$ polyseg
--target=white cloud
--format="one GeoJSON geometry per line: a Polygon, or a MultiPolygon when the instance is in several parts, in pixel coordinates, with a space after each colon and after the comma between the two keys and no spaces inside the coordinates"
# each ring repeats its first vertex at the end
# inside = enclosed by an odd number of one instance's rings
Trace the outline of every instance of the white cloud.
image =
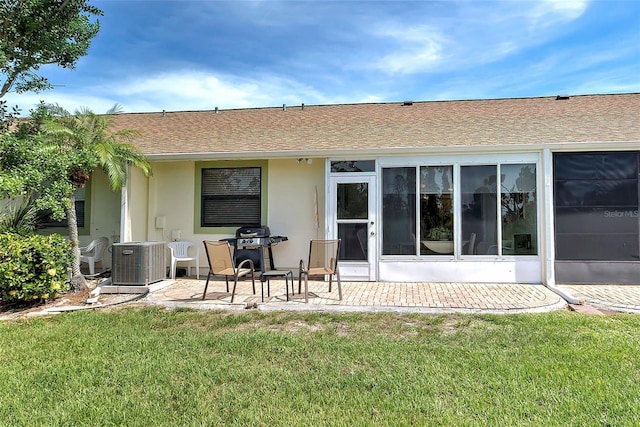
{"type": "Polygon", "coordinates": [[[366,93],[359,95],[345,94],[333,96],[322,92],[310,86],[293,80],[267,75],[244,78],[201,71],[176,71],[143,77],[139,76],[118,82],[112,82],[107,86],[97,86],[86,88],[83,94],[69,92],[62,88],[39,94],[28,93],[20,95],[14,93],[6,97],[9,105],[19,104],[24,114],[41,100],[50,103],[55,103],[72,112],[81,107],[86,107],[98,113],[105,112],[116,103],[121,104],[125,112],[171,111],[190,110],[210,110],[216,107],[223,109],[277,106],[284,104],[291,105],[308,104],[329,104],[351,102],[377,102],[381,100],[381,96],[366,93]]]}
{"type": "Polygon", "coordinates": [[[579,18],[586,11],[588,0],[545,0],[541,2],[493,2],[451,3],[456,11],[455,18],[420,14],[400,24],[393,22],[380,22],[373,30],[362,29],[374,42],[373,58],[364,67],[382,71],[391,75],[404,75],[438,71],[451,71],[465,69],[498,61],[552,39],[564,27],[560,25],[579,18]]]}
{"type": "Polygon", "coordinates": [[[401,26],[392,26],[379,31],[375,34],[379,37],[385,38],[399,48],[395,51],[372,62],[373,68],[392,74],[409,74],[431,70],[436,68],[443,58],[443,45],[446,39],[436,30],[427,26],[408,28],[401,26]]]}
{"type": "Polygon", "coordinates": [[[220,108],[243,108],[259,106],[272,106],[281,104],[312,103],[331,102],[324,95],[310,87],[289,79],[284,79],[269,75],[257,76],[253,78],[244,78],[201,71],[176,71],[143,78],[139,77],[126,82],[116,91],[116,95],[136,105],[143,104],[153,106],[152,110],[212,109],[216,106],[220,108]]]}
{"type": "Polygon", "coordinates": [[[588,6],[589,0],[545,0],[539,5],[538,11],[543,15],[548,15],[553,14],[568,20],[574,20],[580,17],[584,13],[588,6]]]}
{"type": "Polygon", "coordinates": [[[11,93],[4,98],[9,106],[17,105],[20,107],[22,115],[25,116],[29,114],[29,110],[33,108],[42,101],[49,104],[57,104],[68,111],[73,112],[82,107],[86,107],[97,113],[103,113],[110,109],[114,104],[118,103],[122,104],[122,102],[107,96],[93,95],[75,94],[65,93],[63,90],[54,90],[38,93],[25,93],[21,94],[11,93]]]}

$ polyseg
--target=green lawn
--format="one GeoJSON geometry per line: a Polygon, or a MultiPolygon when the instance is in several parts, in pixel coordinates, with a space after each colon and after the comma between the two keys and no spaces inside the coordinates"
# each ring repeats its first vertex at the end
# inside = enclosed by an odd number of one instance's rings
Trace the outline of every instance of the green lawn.
{"type": "Polygon", "coordinates": [[[139,308],[104,312],[77,312],[46,318],[0,322],[0,426],[73,425],[118,426],[181,425],[309,425],[380,426],[412,425],[591,425],[640,426],[640,315],[590,316],[567,312],[529,315],[493,316],[366,314],[263,313],[255,311],[236,313],[139,308]]]}

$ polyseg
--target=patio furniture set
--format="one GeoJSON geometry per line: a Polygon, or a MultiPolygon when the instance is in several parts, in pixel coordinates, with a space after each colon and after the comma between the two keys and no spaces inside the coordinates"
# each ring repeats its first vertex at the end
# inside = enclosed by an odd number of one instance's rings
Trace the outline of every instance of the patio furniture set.
{"type": "MultiPolygon", "coordinates": [[[[289,301],[289,281],[291,281],[291,296],[295,294],[293,270],[275,268],[271,246],[289,239],[283,236],[270,236],[268,226],[252,227],[241,227],[237,232],[235,238],[229,238],[216,241],[203,241],[209,269],[202,299],[206,298],[209,283],[212,276],[225,276],[226,289],[229,293],[229,279],[233,278],[233,287],[231,293],[231,302],[234,302],[238,279],[245,277],[251,277],[253,294],[256,295],[255,280],[255,273],[259,272],[259,277],[261,284],[261,298],[264,303],[264,284],[267,283],[267,296],[270,296],[270,280],[278,278],[285,280],[286,300],[289,301]]],[[[309,302],[309,278],[329,277],[329,291],[331,293],[334,275],[338,286],[339,299],[342,300],[342,293],[338,261],[341,240],[310,240],[308,258],[300,260],[298,274],[298,294],[302,294],[302,283],[304,279],[304,293],[305,303],[309,302]]],[[[187,262],[187,275],[191,276],[191,263],[195,262],[196,278],[199,279],[199,246],[190,241],[175,241],[167,243],[170,254],[170,264],[169,277],[175,280],[178,262],[187,262]]],[[[88,264],[91,276],[95,274],[95,264],[102,261],[109,244],[108,238],[102,237],[92,241],[87,247],[81,248],[81,261],[88,264]]]]}
{"type": "MultiPolygon", "coordinates": [[[[209,272],[202,297],[203,301],[206,296],[209,283],[212,276],[216,275],[225,277],[226,289],[229,293],[229,279],[233,278],[234,283],[231,293],[231,302],[234,302],[237,283],[240,277],[250,276],[254,294],[256,293],[254,272],[260,269],[261,293],[262,300],[264,303],[264,283],[267,282],[267,296],[270,296],[270,280],[276,278],[284,278],[287,302],[289,299],[289,280],[291,280],[291,287],[292,297],[295,293],[293,272],[289,270],[278,270],[273,267],[273,258],[270,258],[271,269],[267,270],[263,258],[260,266],[256,266],[253,259],[249,257],[241,260],[238,256],[238,251],[233,248],[228,240],[220,241],[203,241],[209,266],[209,272]]],[[[331,292],[334,274],[338,283],[339,298],[342,299],[342,293],[338,263],[338,257],[340,246],[340,239],[334,240],[310,240],[308,261],[300,260],[298,280],[298,294],[302,293],[302,282],[304,278],[304,288],[305,304],[309,301],[308,283],[309,277],[320,276],[329,276],[329,291],[331,292]]],[[[257,247],[260,252],[264,251],[264,247],[257,247]]]]}

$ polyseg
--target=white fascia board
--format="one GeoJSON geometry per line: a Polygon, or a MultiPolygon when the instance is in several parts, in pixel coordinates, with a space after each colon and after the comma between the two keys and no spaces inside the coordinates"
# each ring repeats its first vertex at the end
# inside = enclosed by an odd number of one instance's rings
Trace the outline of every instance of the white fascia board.
{"type": "Polygon", "coordinates": [[[357,149],[293,150],[238,152],[218,152],[184,153],[150,154],[146,157],[151,161],[202,160],[218,159],[222,160],[243,159],[282,159],[309,158],[362,157],[401,155],[426,155],[441,154],[506,153],[540,151],[544,149],[549,149],[553,151],[589,151],[600,150],[607,151],[640,150],[640,141],[618,142],[578,142],[518,144],[476,145],[462,145],[430,147],[432,146],[404,148],[399,147],[385,148],[357,149]]]}
{"type": "Polygon", "coordinates": [[[560,152],[564,151],[568,152],[589,151],[619,151],[640,150],[640,141],[630,141],[626,142],[592,142],[584,143],[586,142],[574,143],[563,143],[545,144],[539,148],[548,149],[554,152],[560,152]]]}

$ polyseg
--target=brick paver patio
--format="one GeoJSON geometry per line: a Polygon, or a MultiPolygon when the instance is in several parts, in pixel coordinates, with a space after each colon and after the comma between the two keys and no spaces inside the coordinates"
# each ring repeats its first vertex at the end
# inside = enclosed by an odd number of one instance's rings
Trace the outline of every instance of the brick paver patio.
{"type": "Polygon", "coordinates": [[[252,295],[251,281],[238,282],[234,304],[230,304],[231,294],[227,293],[224,281],[211,281],[205,301],[201,300],[205,280],[179,279],[174,283],[152,291],[147,298],[151,303],[174,307],[181,306],[201,309],[242,308],[256,304],[262,310],[331,310],[354,311],[403,311],[426,312],[482,312],[505,313],[553,311],[565,308],[567,303],[558,295],[542,285],[518,284],[423,283],[355,282],[342,282],[343,300],[339,300],[337,287],[334,283],[333,291],[328,293],[328,282],[309,282],[309,304],[305,303],[303,295],[296,293],[290,301],[286,301],[284,280],[271,280],[271,297],[266,296],[267,291],[265,282],[265,302],[261,301],[260,281],[256,280],[256,295],[252,295]]]}
{"type": "Polygon", "coordinates": [[[633,313],[640,313],[640,286],[636,285],[560,285],[559,288],[577,298],[585,303],[595,307],[618,311],[633,313]]]}

